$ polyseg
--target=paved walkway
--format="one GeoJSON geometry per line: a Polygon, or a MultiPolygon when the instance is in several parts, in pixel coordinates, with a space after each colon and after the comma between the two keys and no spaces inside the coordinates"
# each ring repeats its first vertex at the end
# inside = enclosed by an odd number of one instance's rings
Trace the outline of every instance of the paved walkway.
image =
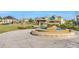
{"type": "Polygon", "coordinates": [[[57,48],[65,48],[63,47],[68,48],[72,48],[79,47],[79,37],[79,33],[77,33],[77,35],[78,37],[77,37],[73,39],[66,39],[66,38],[61,40],[48,37],[40,37],[31,35],[30,32],[32,30],[16,30],[18,31],[5,32],[7,33],[0,34],[0,48],[54,48],[52,47],[57,48]]]}

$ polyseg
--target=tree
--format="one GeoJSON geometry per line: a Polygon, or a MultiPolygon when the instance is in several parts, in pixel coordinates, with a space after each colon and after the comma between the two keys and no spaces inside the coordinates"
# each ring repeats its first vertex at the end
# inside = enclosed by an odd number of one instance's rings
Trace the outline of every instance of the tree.
{"type": "Polygon", "coordinates": [[[50,20],[54,20],[55,18],[55,16],[53,16],[49,17],[50,20]]]}
{"type": "Polygon", "coordinates": [[[0,17],[1,20],[3,18],[1,17],[0,17]]]}
{"type": "Polygon", "coordinates": [[[64,28],[73,29],[75,25],[73,20],[66,20],[66,22],[65,23],[60,25],[61,28],[64,28]]]}
{"type": "Polygon", "coordinates": [[[30,23],[34,22],[34,21],[31,17],[29,20],[30,23]]]}

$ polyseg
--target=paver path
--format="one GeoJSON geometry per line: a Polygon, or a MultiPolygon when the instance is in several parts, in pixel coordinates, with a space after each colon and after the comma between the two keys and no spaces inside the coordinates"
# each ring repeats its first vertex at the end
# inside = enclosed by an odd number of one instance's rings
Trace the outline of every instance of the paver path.
{"type": "Polygon", "coordinates": [[[79,47],[79,33],[78,31],[76,34],[78,37],[77,37],[73,39],[66,39],[66,38],[61,40],[48,37],[40,37],[31,35],[30,32],[32,30],[16,30],[18,31],[5,32],[7,33],[0,34],[0,48],[74,48],[79,47]]]}

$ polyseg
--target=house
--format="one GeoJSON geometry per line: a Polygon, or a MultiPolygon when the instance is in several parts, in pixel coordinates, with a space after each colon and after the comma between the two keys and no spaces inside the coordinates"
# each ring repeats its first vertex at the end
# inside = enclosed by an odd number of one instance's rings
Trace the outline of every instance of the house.
{"type": "Polygon", "coordinates": [[[78,25],[79,27],[79,15],[76,15],[75,22],[76,20],[76,25],[78,25]]]}
{"type": "Polygon", "coordinates": [[[36,18],[36,24],[40,25],[47,24],[64,24],[65,21],[64,20],[61,16],[52,16],[48,17],[44,17],[36,18]]]}
{"type": "Polygon", "coordinates": [[[60,16],[56,16],[56,20],[59,21],[60,24],[64,24],[65,23],[64,18],[60,16]]]}
{"type": "Polygon", "coordinates": [[[29,21],[29,19],[27,18],[22,18],[18,20],[20,24],[27,24],[29,21]]]}
{"type": "Polygon", "coordinates": [[[79,15],[76,16],[76,21],[79,21],[79,15]]]}
{"type": "Polygon", "coordinates": [[[17,23],[17,22],[16,18],[15,18],[11,16],[5,16],[7,17],[3,17],[0,22],[0,24],[10,24],[17,23]]]}

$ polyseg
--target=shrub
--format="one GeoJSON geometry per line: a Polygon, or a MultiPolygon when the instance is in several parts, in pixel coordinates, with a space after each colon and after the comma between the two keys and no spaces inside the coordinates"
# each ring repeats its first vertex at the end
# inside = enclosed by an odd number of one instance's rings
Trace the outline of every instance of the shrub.
{"type": "Polygon", "coordinates": [[[51,23],[47,24],[47,27],[55,26],[59,27],[61,25],[59,24],[49,24],[51,23]]]}
{"type": "Polygon", "coordinates": [[[18,26],[18,29],[33,29],[33,26],[18,26]]]}
{"type": "Polygon", "coordinates": [[[44,30],[35,30],[41,32],[47,32],[44,30]]]}
{"type": "Polygon", "coordinates": [[[62,28],[73,29],[75,25],[71,24],[62,24],[58,26],[62,28]]]}
{"type": "Polygon", "coordinates": [[[67,28],[65,24],[62,24],[58,27],[63,28],[67,28]]]}
{"type": "Polygon", "coordinates": [[[74,26],[74,28],[73,29],[77,31],[79,31],[79,26],[74,26]]]}
{"type": "Polygon", "coordinates": [[[46,29],[48,27],[44,26],[40,26],[41,29],[46,29]]]}

